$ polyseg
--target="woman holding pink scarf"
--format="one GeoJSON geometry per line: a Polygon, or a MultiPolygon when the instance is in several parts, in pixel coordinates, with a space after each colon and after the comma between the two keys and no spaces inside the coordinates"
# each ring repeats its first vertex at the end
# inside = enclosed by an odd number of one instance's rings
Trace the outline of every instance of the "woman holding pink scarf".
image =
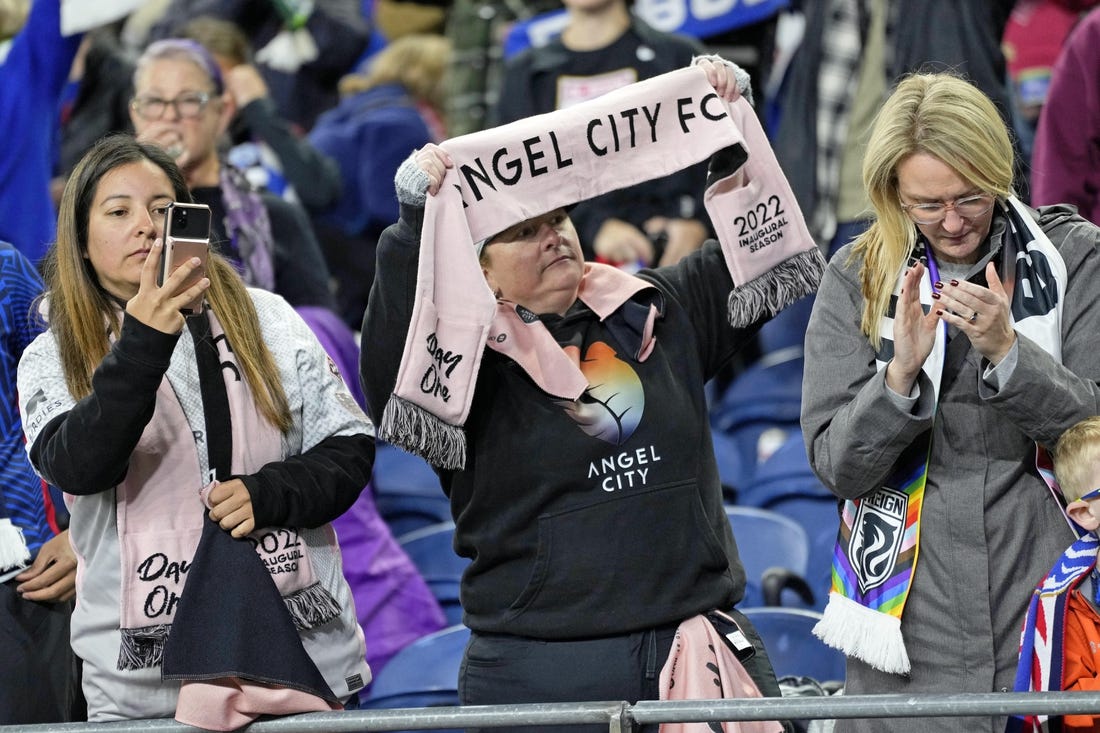
{"type": "MultiPolygon", "coordinates": [[[[732,67],[706,58],[699,65],[631,85],[580,105],[425,147],[409,158],[396,175],[402,221],[386,230],[379,243],[378,272],[364,319],[361,377],[381,437],[423,456],[437,466],[456,521],[455,550],[472,561],[461,582],[464,622],[473,630],[457,682],[461,701],[470,705],[779,695],[771,665],[753,629],[732,608],[743,596],[745,577],[725,512],[711,443],[704,385],[776,310],[815,288],[823,266],[751,108],[740,96],[732,67]],[[720,237],[673,265],[631,275],[611,266],[585,262],[567,207],[574,201],[712,158],[712,181],[707,192],[720,237]],[[754,218],[739,247],[736,219],[754,218]]],[[[727,730],[778,731],[773,722],[728,724],[727,730]]]]}
{"type": "Polygon", "coordinates": [[[227,261],[211,251],[205,277],[178,292],[200,260],[188,260],[158,286],[165,210],[170,202],[191,200],[179,168],[160,147],[118,135],[99,141],[73,171],[60,204],[59,235],[45,269],[48,292],[40,308],[49,328],[26,349],[17,375],[28,453],[37,472],[64,491],[71,510],[70,536],[78,557],[77,606],[72,618],[72,646],[83,662],[83,686],[91,721],[168,717],[209,729],[228,730],[243,726],[257,715],[343,709],[370,680],[364,645],[331,523],[353,503],[369,479],[373,456],[373,429],[312,332],[280,296],[246,287],[227,261]],[[195,297],[204,299],[200,314],[185,316],[179,309],[195,297]]]}

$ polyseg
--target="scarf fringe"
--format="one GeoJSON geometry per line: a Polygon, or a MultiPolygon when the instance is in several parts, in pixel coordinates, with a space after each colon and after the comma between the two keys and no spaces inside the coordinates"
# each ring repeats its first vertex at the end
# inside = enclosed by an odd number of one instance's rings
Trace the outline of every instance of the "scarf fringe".
{"type": "Polygon", "coordinates": [[[336,618],[340,613],[340,607],[330,592],[318,582],[312,585],[297,591],[283,598],[284,602],[297,629],[304,630],[316,628],[336,618]]]}
{"type": "MultiPolygon", "coordinates": [[[[171,629],[170,625],[162,624],[134,629],[121,629],[121,642],[117,668],[122,671],[144,669],[160,666],[163,658],[163,650],[171,629]]],[[[300,631],[316,628],[338,617],[340,613],[340,607],[329,591],[318,582],[283,599],[295,625],[300,631]]]]}
{"type": "Polygon", "coordinates": [[[31,556],[25,540],[23,530],[6,518],[1,518],[0,523],[0,571],[4,571],[25,566],[30,562],[31,556]]]}
{"type": "Polygon", "coordinates": [[[465,434],[461,427],[448,424],[418,405],[393,394],[386,405],[378,429],[378,437],[383,440],[423,458],[433,465],[444,469],[461,470],[465,466],[466,446],[465,434]]]}
{"type": "Polygon", "coordinates": [[[822,618],[814,627],[813,633],[828,645],[841,651],[847,656],[856,658],[881,671],[894,674],[908,674],[911,667],[900,630],[900,619],[888,614],[872,610],[836,592],[832,592],[822,618]]]}
{"type": "Polygon", "coordinates": [[[764,315],[771,317],[795,301],[816,291],[826,267],[825,259],[818,248],[814,247],[796,254],[770,270],[742,285],[735,286],[728,298],[729,322],[735,328],[746,327],[756,322],[764,315]]]}
{"type": "Polygon", "coordinates": [[[170,631],[170,625],[162,624],[132,629],[121,629],[121,641],[117,669],[121,671],[144,669],[160,666],[162,662],[164,646],[170,631]]]}

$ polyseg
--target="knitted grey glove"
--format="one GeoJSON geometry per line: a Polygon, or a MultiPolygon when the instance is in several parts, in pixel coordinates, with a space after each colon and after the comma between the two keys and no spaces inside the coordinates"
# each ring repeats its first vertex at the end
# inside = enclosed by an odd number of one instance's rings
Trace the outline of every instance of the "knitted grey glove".
{"type": "Polygon", "coordinates": [[[716,63],[721,63],[731,68],[734,74],[741,95],[748,101],[750,105],[755,106],[751,86],[751,77],[745,70],[733,62],[725,59],[715,54],[707,54],[693,57],[691,64],[694,65],[699,60],[706,59],[716,63]]]}
{"type": "Polygon", "coordinates": [[[426,194],[430,180],[428,174],[420,168],[415,159],[416,150],[400,166],[395,176],[395,190],[398,199],[401,203],[418,207],[424,207],[426,200],[426,194]]]}

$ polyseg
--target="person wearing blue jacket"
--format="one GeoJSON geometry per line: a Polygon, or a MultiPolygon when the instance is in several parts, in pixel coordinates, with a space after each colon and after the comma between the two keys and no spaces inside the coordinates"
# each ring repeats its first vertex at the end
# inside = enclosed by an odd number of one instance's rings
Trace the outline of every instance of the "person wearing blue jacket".
{"type": "Polygon", "coordinates": [[[16,403],[16,369],[23,350],[42,331],[43,325],[34,313],[34,303],[44,286],[33,265],[11,245],[0,241],[0,387],[4,397],[0,415],[0,611],[4,641],[0,646],[0,725],[63,722],[69,720],[76,693],[69,636],[71,604],[75,591],[76,560],[66,532],[57,533],[49,518],[53,511],[41,480],[33,470],[25,450],[22,426],[16,403]]]}
{"type": "Polygon", "coordinates": [[[10,141],[0,159],[0,239],[10,242],[33,263],[37,264],[55,237],[56,216],[50,193],[50,182],[59,139],[59,101],[83,35],[62,36],[60,28],[60,0],[36,0],[32,5],[26,24],[13,41],[7,57],[0,67],[0,139],[10,141]]]}
{"type": "Polygon", "coordinates": [[[343,194],[336,204],[315,214],[314,223],[330,270],[337,284],[338,311],[350,329],[359,330],[375,271],[376,242],[384,229],[398,220],[398,203],[392,183],[396,171],[411,151],[444,138],[440,112],[445,97],[442,82],[451,57],[451,43],[441,35],[412,34],[393,41],[373,58],[365,73],[346,76],[341,84],[343,98],[337,107],[322,114],[309,134],[310,144],[339,163],[343,194]]]}

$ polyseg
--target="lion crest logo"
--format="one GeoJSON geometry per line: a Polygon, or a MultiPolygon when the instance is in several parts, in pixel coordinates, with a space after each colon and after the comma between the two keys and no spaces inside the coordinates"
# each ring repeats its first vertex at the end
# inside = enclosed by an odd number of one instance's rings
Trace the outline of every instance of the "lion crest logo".
{"type": "Polygon", "coordinates": [[[862,500],[855,518],[848,548],[853,568],[857,576],[860,592],[865,594],[869,591],[884,584],[891,576],[895,568],[904,532],[908,503],[908,495],[901,491],[884,487],[862,500]]]}

